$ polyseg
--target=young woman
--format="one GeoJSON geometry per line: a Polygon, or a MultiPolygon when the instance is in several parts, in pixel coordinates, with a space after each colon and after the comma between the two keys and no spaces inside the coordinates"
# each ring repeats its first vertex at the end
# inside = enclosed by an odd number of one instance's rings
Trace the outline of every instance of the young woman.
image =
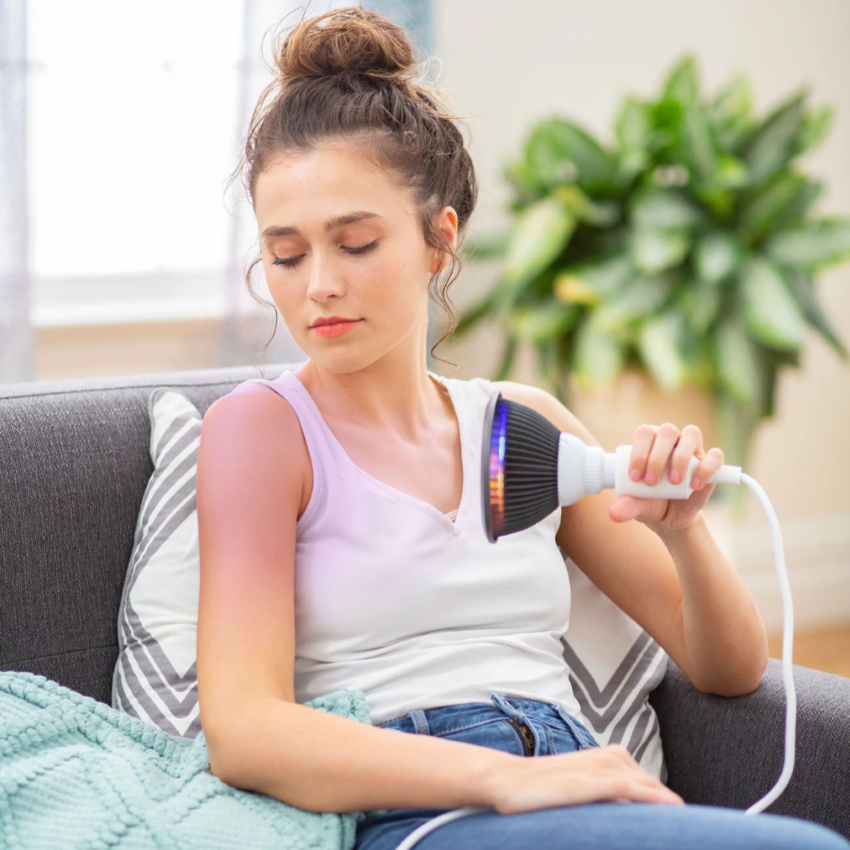
{"type": "Polygon", "coordinates": [[[426,819],[449,809],[476,804],[489,809],[443,825],[421,842],[429,848],[623,848],[850,847],[838,834],[802,820],[690,805],[641,768],[622,745],[601,747],[580,721],[559,642],[568,625],[570,594],[562,548],[609,597],[657,639],[697,688],[723,696],[756,690],[768,659],[764,625],[745,586],[712,539],[700,510],[714,487],[704,483],[724,461],[721,449],[704,450],[699,427],[643,426],[635,432],[631,474],[653,484],[672,456],[673,476],[696,454],[695,491],[687,502],[613,497],[608,491],[559,510],[528,530],[487,542],[479,502],[479,454],[485,404],[495,387],[595,446],[594,436],[548,392],[518,383],[442,378],[425,368],[429,294],[451,311],[441,273],[454,264],[478,194],[473,165],[451,115],[437,107],[436,97],[410,80],[416,68],[406,32],[376,13],[349,7],[298,22],[278,50],[279,79],[264,92],[251,123],[242,162],[259,229],[262,262],[273,301],[308,361],[274,380],[246,382],[212,405],[204,418],[197,482],[201,561],[198,649],[199,698],[212,772],[225,781],[315,812],[370,812],[357,826],[357,850],[389,850],[426,819]],[[302,703],[340,688],[360,689],[368,698],[372,726],[317,710],[302,703]]]}

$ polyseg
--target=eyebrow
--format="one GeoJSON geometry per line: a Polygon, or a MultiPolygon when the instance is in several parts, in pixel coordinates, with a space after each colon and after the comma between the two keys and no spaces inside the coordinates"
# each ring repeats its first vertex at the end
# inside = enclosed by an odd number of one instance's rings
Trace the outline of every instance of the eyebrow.
{"type": "MultiPolygon", "coordinates": [[[[357,211],[347,214],[334,217],[325,222],[324,227],[326,233],[348,224],[354,223],[361,220],[375,218],[385,218],[376,213],[367,211],[357,211]]],[[[263,230],[261,234],[263,238],[270,237],[276,237],[290,235],[301,235],[301,231],[297,228],[293,226],[272,226],[263,230]]]]}

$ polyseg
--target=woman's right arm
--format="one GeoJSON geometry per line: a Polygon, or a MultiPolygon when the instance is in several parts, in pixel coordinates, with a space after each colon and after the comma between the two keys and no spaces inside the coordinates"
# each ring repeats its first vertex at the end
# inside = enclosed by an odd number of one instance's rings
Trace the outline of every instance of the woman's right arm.
{"type": "Polygon", "coordinates": [[[198,697],[212,773],[232,786],[267,794],[299,808],[323,813],[402,808],[451,808],[479,804],[506,813],[605,799],[681,800],[640,768],[624,748],[616,746],[530,759],[473,744],[382,729],[294,702],[294,566],[296,522],[311,475],[309,456],[296,415],[288,403],[270,389],[259,386],[214,401],[204,417],[197,471],[197,499],[201,569],[197,643],[198,697]]]}

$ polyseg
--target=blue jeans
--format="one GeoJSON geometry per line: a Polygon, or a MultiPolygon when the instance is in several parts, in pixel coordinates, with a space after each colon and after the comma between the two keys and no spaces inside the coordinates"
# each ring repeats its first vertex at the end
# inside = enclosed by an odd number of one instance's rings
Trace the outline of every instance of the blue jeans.
{"type": "MultiPolygon", "coordinates": [[[[650,803],[597,802],[504,815],[492,810],[476,812],[441,825],[420,839],[414,850],[643,850],[681,850],[741,850],[755,848],[775,850],[848,850],[850,843],[833,830],[803,819],[773,814],[746,815],[742,810],[692,804],[681,806],[650,803]]],[[[377,725],[407,733],[431,735],[494,748],[521,756],[536,757],[577,751],[599,746],[589,731],[558,705],[493,692],[490,704],[481,702],[415,710],[377,725]]],[[[358,823],[354,850],[394,850],[417,826],[450,809],[394,809],[370,814],[358,823]]]]}

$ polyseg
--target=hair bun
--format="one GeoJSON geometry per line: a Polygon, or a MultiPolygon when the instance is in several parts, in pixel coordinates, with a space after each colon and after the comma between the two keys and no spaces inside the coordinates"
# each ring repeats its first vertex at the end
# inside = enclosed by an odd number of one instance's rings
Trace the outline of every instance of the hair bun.
{"type": "Polygon", "coordinates": [[[359,75],[401,80],[415,65],[413,48],[403,28],[372,11],[350,6],[336,9],[322,15],[302,20],[293,27],[276,53],[276,63],[283,82],[305,76],[352,76],[359,75]]]}

